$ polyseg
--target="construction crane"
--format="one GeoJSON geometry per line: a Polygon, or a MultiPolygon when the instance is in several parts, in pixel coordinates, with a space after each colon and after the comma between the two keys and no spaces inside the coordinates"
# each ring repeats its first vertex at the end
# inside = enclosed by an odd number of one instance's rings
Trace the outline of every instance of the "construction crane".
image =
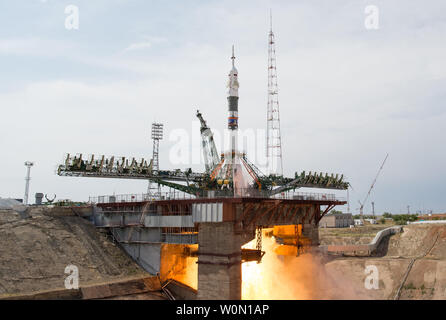
{"type": "Polygon", "coordinates": [[[387,154],[379,169],[375,178],[373,181],[371,186],[365,198],[362,202],[358,200],[358,201],[360,205],[359,211],[360,209],[360,219],[363,220],[363,209],[365,204],[368,199],[373,188],[376,182],[379,175],[382,170],[385,163],[389,155],[390,154],[387,154]]]}

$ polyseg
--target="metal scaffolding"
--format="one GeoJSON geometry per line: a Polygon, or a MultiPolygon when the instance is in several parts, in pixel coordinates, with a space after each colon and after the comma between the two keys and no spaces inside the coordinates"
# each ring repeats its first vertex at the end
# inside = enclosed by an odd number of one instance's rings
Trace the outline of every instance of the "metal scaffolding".
{"type": "MultiPolygon", "coordinates": [[[[158,176],[159,172],[159,141],[163,139],[163,123],[152,123],[151,136],[153,143],[152,167],[152,175],[158,176]]],[[[154,182],[151,180],[149,180],[147,194],[151,196],[155,196],[159,195],[161,191],[161,187],[159,183],[156,183],[156,186],[154,186],[154,182]],[[153,192],[154,189],[157,192],[153,192]]]]}
{"type": "Polygon", "coordinates": [[[268,174],[282,176],[283,174],[282,149],[281,140],[279,107],[278,92],[277,74],[275,48],[275,38],[272,29],[272,15],[270,15],[270,31],[268,37],[268,91],[267,114],[267,150],[268,174]]]}

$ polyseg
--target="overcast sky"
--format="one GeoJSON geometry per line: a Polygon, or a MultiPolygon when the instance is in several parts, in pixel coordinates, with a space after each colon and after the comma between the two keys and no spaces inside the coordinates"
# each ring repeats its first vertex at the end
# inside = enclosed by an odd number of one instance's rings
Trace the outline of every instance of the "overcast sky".
{"type": "MultiPolygon", "coordinates": [[[[354,188],[350,193],[352,211],[357,213],[358,201],[364,197],[386,153],[390,155],[364,212],[370,212],[370,200],[375,202],[376,211],[406,212],[409,204],[412,212],[420,210],[446,211],[446,137],[446,0],[377,0],[223,1],[202,1],[90,0],[80,1],[32,0],[14,1],[1,0],[0,8],[0,197],[23,198],[26,172],[24,160],[34,161],[30,191],[32,202],[36,192],[56,194],[59,199],[87,200],[89,195],[140,193],[146,191],[147,183],[143,181],[58,177],[54,172],[66,153],[98,154],[150,158],[152,150],[149,132],[151,122],[158,121],[165,123],[165,138],[161,143],[160,168],[192,168],[203,171],[203,165],[173,163],[171,153],[176,144],[177,134],[183,130],[190,135],[191,145],[199,143],[198,130],[194,130],[195,110],[199,108],[213,130],[222,133],[227,122],[226,81],[230,65],[231,45],[235,44],[240,83],[239,124],[241,129],[264,130],[266,125],[267,55],[268,10],[272,9],[276,44],[283,151],[284,172],[288,177],[301,170],[343,173],[354,188]],[[370,30],[365,27],[365,7],[372,4],[379,8],[379,30],[370,30]],[[67,5],[79,7],[79,29],[68,30],[65,26],[67,5]]],[[[262,158],[247,154],[254,162],[262,158]]]]}

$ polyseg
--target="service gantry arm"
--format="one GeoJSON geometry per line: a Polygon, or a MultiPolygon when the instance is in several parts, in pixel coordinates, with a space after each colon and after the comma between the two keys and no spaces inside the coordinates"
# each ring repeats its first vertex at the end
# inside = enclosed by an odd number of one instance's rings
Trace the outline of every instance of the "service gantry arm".
{"type": "Polygon", "coordinates": [[[212,131],[207,125],[205,120],[203,118],[201,113],[197,110],[196,117],[200,120],[201,126],[200,130],[202,139],[203,154],[205,163],[205,168],[207,173],[210,173],[218,165],[220,161],[215,144],[212,131]]]}

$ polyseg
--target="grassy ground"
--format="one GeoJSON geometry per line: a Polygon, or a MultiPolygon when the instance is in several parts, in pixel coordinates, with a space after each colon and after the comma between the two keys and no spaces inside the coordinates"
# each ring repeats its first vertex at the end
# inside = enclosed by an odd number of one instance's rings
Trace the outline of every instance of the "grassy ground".
{"type": "Polygon", "coordinates": [[[368,237],[372,236],[374,237],[379,231],[392,226],[396,224],[392,221],[386,221],[386,224],[377,224],[373,225],[366,222],[364,226],[356,226],[353,228],[319,228],[319,232],[320,236],[334,236],[347,237],[352,236],[350,237],[364,236],[368,237]]]}
{"type": "Polygon", "coordinates": [[[381,223],[373,225],[367,222],[362,226],[356,226],[353,228],[319,228],[319,237],[321,245],[326,245],[335,244],[339,245],[362,244],[366,244],[370,243],[378,232],[396,224],[392,221],[386,221],[385,225],[381,223]]]}

